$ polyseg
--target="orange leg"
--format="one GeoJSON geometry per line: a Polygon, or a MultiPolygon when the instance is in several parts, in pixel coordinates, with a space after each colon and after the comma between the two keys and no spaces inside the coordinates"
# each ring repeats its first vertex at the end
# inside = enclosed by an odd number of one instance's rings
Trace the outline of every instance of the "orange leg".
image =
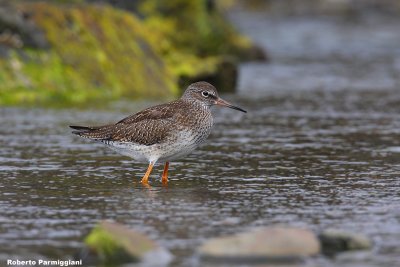
{"type": "Polygon", "coordinates": [[[166,162],[164,166],[164,168],[162,176],[162,183],[168,183],[168,174],[169,162],[166,162]]]}
{"type": "Polygon", "coordinates": [[[152,170],[152,169],[154,165],[153,163],[149,163],[148,169],[147,170],[141,181],[142,184],[148,184],[148,179],[152,170]]]}

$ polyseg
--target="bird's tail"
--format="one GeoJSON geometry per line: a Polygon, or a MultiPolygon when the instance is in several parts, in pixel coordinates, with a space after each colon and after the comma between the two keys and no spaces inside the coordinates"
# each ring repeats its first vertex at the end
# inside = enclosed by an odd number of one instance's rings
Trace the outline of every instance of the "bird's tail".
{"type": "Polygon", "coordinates": [[[71,128],[75,130],[76,131],[72,131],[73,134],[83,137],[91,138],[91,133],[99,128],[97,127],[79,126],[68,126],[71,128]]]}
{"type": "Polygon", "coordinates": [[[83,133],[89,132],[96,129],[94,128],[96,127],[80,126],[68,126],[71,128],[77,131],[72,131],[73,134],[80,135],[83,133]]]}
{"type": "Polygon", "coordinates": [[[111,133],[109,130],[110,126],[99,126],[95,127],[85,126],[68,126],[71,128],[75,130],[76,131],[72,131],[73,134],[86,138],[88,138],[101,141],[103,140],[107,140],[111,137],[111,133]]]}

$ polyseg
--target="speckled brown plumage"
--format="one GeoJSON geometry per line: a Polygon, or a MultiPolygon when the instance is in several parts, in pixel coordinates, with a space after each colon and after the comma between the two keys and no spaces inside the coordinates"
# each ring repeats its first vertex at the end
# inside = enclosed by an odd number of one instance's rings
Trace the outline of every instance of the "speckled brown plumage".
{"type": "MultiPolygon", "coordinates": [[[[116,123],[102,126],[69,126],[74,129],[73,133],[79,136],[102,142],[121,153],[139,160],[145,160],[150,162],[148,171],[143,179],[146,182],[153,165],[158,161],[162,161],[166,162],[183,156],[194,150],[199,144],[203,143],[210,133],[213,123],[210,107],[213,105],[220,105],[225,106],[245,112],[245,111],[228,103],[220,98],[216,90],[211,84],[204,82],[199,82],[193,84],[188,87],[181,98],[172,102],[151,107],[123,119],[116,123]]],[[[164,174],[168,172],[168,164],[165,165],[164,174]]]]}

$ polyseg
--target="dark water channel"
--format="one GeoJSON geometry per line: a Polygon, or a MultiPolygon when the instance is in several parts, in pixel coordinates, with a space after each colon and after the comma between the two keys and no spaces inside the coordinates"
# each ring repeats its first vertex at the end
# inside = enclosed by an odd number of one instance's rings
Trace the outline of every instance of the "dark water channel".
{"type": "Polygon", "coordinates": [[[367,234],[374,242],[372,251],[341,255],[333,259],[317,258],[306,262],[305,266],[400,266],[400,35],[399,26],[385,20],[339,23],[330,19],[302,19],[280,20],[264,18],[262,14],[248,15],[232,14],[239,26],[268,49],[273,60],[271,64],[252,63],[243,66],[238,95],[225,97],[250,111],[245,114],[226,109],[215,109],[216,124],[208,143],[180,162],[171,163],[169,188],[162,187],[160,181],[162,167],[158,165],[151,178],[152,189],[143,188],[139,181],[147,166],[118,155],[102,146],[70,135],[67,124],[98,124],[115,121],[142,108],[144,103],[134,103],[100,111],[57,110],[10,108],[0,108],[0,260],[11,258],[64,258],[81,249],[83,236],[101,219],[111,219],[142,231],[171,251],[175,257],[174,266],[201,266],[195,255],[195,249],[207,238],[239,232],[253,227],[278,224],[306,227],[317,231],[330,227],[367,234]]]}

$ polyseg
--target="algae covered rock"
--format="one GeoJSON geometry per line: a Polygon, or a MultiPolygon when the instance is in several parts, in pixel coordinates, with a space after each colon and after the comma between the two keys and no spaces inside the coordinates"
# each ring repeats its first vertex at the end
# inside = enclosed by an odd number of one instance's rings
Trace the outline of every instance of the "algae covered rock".
{"type": "Polygon", "coordinates": [[[174,79],[167,69],[161,57],[155,51],[156,42],[149,37],[149,29],[133,14],[106,6],[86,5],[78,5],[62,8],[46,4],[32,5],[35,22],[45,30],[48,39],[57,53],[66,65],[75,70],[77,76],[83,77],[96,87],[111,88],[122,95],[137,97],[143,95],[150,97],[170,95],[173,91],[174,85],[174,79]]]}
{"type": "Polygon", "coordinates": [[[154,98],[163,99],[176,97],[185,86],[193,81],[204,80],[209,81],[222,91],[234,91],[237,76],[237,65],[240,60],[255,59],[254,46],[249,39],[239,34],[224,17],[214,1],[206,0],[185,1],[181,0],[162,1],[156,0],[124,2],[121,6],[114,1],[78,1],[8,1],[6,8],[0,8],[0,105],[88,105],[102,105],[111,100],[121,99],[154,98]],[[127,9],[131,12],[103,3],[105,2],[127,9]]]}
{"type": "Polygon", "coordinates": [[[199,252],[202,259],[208,261],[220,262],[251,263],[289,262],[298,260],[308,256],[312,256],[318,254],[320,250],[320,245],[318,239],[311,231],[304,229],[288,227],[266,227],[262,228],[256,228],[251,231],[229,236],[211,239],[201,246],[199,252]]]}
{"type": "MultiPolygon", "coordinates": [[[[97,225],[85,239],[85,243],[89,250],[92,257],[91,264],[99,263],[112,264],[118,265],[119,264],[131,262],[144,262],[149,265],[152,264],[155,266],[162,266],[167,264],[172,260],[172,255],[153,241],[143,234],[128,228],[126,226],[116,223],[106,221],[102,221],[97,225]]],[[[88,260],[84,259],[84,264],[89,264],[88,260]]]]}
{"type": "Polygon", "coordinates": [[[0,74],[0,80],[4,80],[0,94],[0,102],[11,104],[20,102],[35,103],[69,103],[75,104],[91,102],[102,102],[123,97],[128,98],[166,98],[177,93],[176,79],[156,49],[157,41],[151,36],[150,31],[134,14],[107,6],[83,4],[64,5],[47,2],[31,3],[21,2],[17,8],[23,12],[30,14],[31,19],[44,33],[51,47],[49,51],[29,49],[24,49],[12,54],[11,58],[1,59],[0,68],[5,70],[4,74],[0,74]],[[26,99],[18,98],[19,94],[26,99]]]}

